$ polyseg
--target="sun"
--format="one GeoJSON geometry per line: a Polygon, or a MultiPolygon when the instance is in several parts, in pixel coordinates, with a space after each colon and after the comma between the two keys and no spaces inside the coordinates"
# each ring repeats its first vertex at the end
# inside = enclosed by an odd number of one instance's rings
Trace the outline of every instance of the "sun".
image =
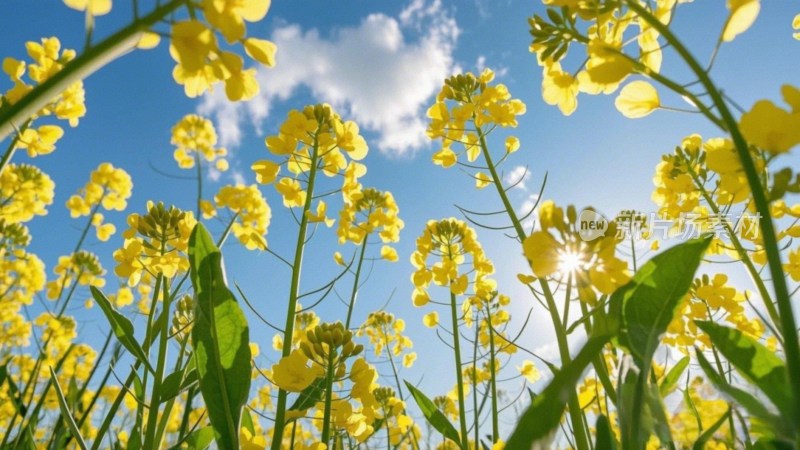
{"type": "Polygon", "coordinates": [[[570,250],[562,252],[559,256],[559,262],[558,271],[565,275],[570,274],[576,271],[581,270],[585,267],[586,262],[585,262],[581,253],[570,250]]]}

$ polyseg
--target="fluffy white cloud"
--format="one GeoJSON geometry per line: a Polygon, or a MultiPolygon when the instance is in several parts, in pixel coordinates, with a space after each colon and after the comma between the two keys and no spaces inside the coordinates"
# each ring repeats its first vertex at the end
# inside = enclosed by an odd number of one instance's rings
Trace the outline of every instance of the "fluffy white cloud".
{"type": "Polygon", "coordinates": [[[520,189],[527,192],[527,182],[530,177],[530,173],[526,166],[516,166],[509,172],[504,175],[504,180],[507,185],[513,185],[515,189],[520,189]]]}
{"type": "Polygon", "coordinates": [[[523,201],[517,213],[522,217],[524,217],[522,224],[523,228],[529,232],[534,229],[538,216],[538,211],[534,209],[538,207],[539,194],[531,194],[523,201]]]}
{"type": "Polygon", "coordinates": [[[198,109],[201,114],[212,115],[218,127],[223,146],[236,147],[242,138],[242,126],[249,121],[259,130],[276,102],[288,100],[304,87],[317,101],[331,103],[341,114],[356,121],[362,128],[377,133],[376,144],[381,151],[395,155],[409,154],[425,144],[425,109],[445,78],[456,70],[452,55],[459,32],[456,22],[442,6],[440,1],[413,0],[396,18],[382,14],[372,14],[365,17],[358,26],[334,29],[327,37],[315,29],[305,30],[295,23],[278,27],[270,38],[278,47],[276,68],[271,69],[261,68],[257,74],[262,90],[250,103],[229,104],[220,90],[205,96],[198,109]]]}

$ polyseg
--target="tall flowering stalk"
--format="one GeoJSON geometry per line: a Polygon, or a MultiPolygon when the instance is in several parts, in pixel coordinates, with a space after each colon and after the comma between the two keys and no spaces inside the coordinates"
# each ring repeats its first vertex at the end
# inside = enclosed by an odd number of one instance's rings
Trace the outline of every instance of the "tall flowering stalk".
{"type": "MultiPolygon", "coordinates": [[[[491,185],[495,187],[503,207],[502,213],[509,219],[510,225],[500,229],[512,229],[520,244],[528,239],[528,234],[522,225],[523,221],[531,212],[521,218],[509,199],[506,187],[498,168],[509,156],[520,148],[519,139],[511,135],[505,138],[502,152],[493,154],[488,142],[488,136],[498,128],[517,127],[517,116],[525,113],[527,107],[518,99],[512,98],[506,86],[500,83],[492,84],[494,73],[488,69],[478,76],[471,73],[461,74],[448,78],[427,114],[430,119],[427,136],[435,140],[441,140],[442,148],[433,155],[433,163],[447,168],[460,164],[471,172],[477,189],[482,189],[491,185]],[[483,161],[483,166],[474,164],[480,157],[483,161]],[[466,162],[461,162],[460,157],[466,157],[466,162]]],[[[571,360],[564,323],[558,316],[557,302],[546,278],[539,277],[537,282],[550,313],[556,335],[562,364],[567,364],[571,360]]],[[[589,449],[588,440],[576,395],[570,395],[569,411],[578,449],[589,449]]],[[[462,209],[470,221],[480,224],[470,217],[471,210],[462,209]]]]}
{"type": "MultiPolygon", "coordinates": [[[[280,134],[266,138],[266,144],[271,153],[278,157],[278,161],[264,160],[254,163],[252,168],[256,173],[258,182],[264,184],[274,184],[275,188],[282,197],[284,206],[291,209],[299,208],[298,230],[289,289],[288,307],[281,354],[284,359],[291,354],[295,321],[300,293],[301,271],[309,226],[316,223],[332,224],[327,217],[327,205],[325,201],[317,198],[317,184],[321,175],[342,177],[341,191],[347,192],[357,186],[357,180],[367,169],[357,162],[367,155],[366,141],[358,133],[358,127],[354,122],[344,121],[327,105],[308,106],[302,111],[294,110],[289,112],[287,120],[280,126],[280,134]],[[284,166],[290,175],[277,179],[279,172],[284,166]]],[[[279,449],[283,439],[286,417],[288,391],[282,388],[278,392],[275,425],[272,446],[275,450],[279,449]]]]}

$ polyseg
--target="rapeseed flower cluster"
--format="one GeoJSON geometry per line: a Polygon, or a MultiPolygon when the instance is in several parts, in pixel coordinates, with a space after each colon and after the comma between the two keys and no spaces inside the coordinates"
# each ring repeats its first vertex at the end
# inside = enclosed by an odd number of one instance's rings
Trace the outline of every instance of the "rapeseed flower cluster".
{"type": "MultiPolygon", "coordinates": [[[[75,58],[76,52],[70,49],[62,49],[60,40],[56,37],[43,38],[40,42],[30,41],[25,44],[29,61],[7,57],[2,60],[3,72],[8,76],[13,86],[0,95],[0,108],[8,107],[16,103],[35,88],[63,69],[65,65],[75,58]]],[[[34,127],[34,121],[41,118],[51,116],[68,122],[71,127],[75,127],[86,112],[84,87],[82,81],[76,81],[49,102],[24,124],[14,124],[20,129],[13,143],[14,147],[26,150],[30,158],[51,153],[64,133],[59,125],[47,124],[34,127]]]]}
{"type": "Polygon", "coordinates": [[[163,203],[155,204],[148,201],[146,214],[140,215],[135,213],[128,216],[128,229],[123,233],[124,241],[123,246],[114,252],[113,257],[116,262],[115,273],[119,276],[126,279],[129,286],[136,286],[145,277],[155,277],[158,273],[170,278],[189,269],[189,263],[186,256],[189,236],[196,223],[194,215],[190,212],[185,212],[173,206],[166,208],[163,203]]]}
{"type": "Polygon", "coordinates": [[[129,174],[121,168],[116,168],[109,163],[102,163],[91,173],[89,182],[81,189],[79,193],[71,196],[66,204],[72,218],[91,215],[91,223],[95,227],[97,238],[101,241],[107,241],[116,231],[116,227],[110,223],[103,223],[104,215],[98,211],[101,207],[107,211],[124,211],[127,207],[127,201],[132,194],[133,183],[129,174]]]}
{"type": "Polygon", "coordinates": [[[494,266],[486,256],[474,230],[458,219],[450,218],[437,221],[429,221],[416,243],[416,250],[412,253],[411,262],[416,270],[412,275],[412,282],[415,287],[412,297],[413,304],[419,307],[427,304],[430,300],[428,289],[431,283],[448,288],[453,295],[461,295],[467,293],[470,283],[468,274],[472,274],[477,293],[486,277],[494,272],[494,266]],[[428,259],[432,256],[437,260],[429,266],[428,259]]]}
{"type": "Polygon", "coordinates": [[[532,233],[523,243],[524,254],[530,262],[533,273],[536,277],[551,277],[557,279],[571,279],[577,286],[580,300],[593,305],[597,300],[598,295],[609,295],[629,281],[628,263],[616,256],[617,239],[615,222],[610,222],[600,237],[590,240],[581,238],[576,207],[569,205],[565,210],[551,201],[546,201],[541,204],[539,212],[539,223],[540,229],[532,233]]]}
{"type": "Polygon", "coordinates": [[[195,114],[190,114],[183,117],[172,129],[172,135],[171,142],[176,148],[173,155],[179,166],[184,169],[194,168],[198,159],[211,163],[213,162],[216,169],[225,172],[228,168],[228,162],[225,158],[227,154],[226,148],[216,148],[218,138],[215,128],[210,120],[195,114]]]}
{"type": "MultiPolygon", "coordinates": [[[[436,98],[436,102],[428,109],[427,114],[430,120],[427,131],[428,135],[432,140],[442,140],[442,148],[433,154],[433,163],[448,168],[458,163],[458,156],[464,153],[468,162],[473,162],[481,155],[482,142],[487,134],[496,127],[517,127],[517,116],[525,113],[526,107],[522,101],[512,98],[506,86],[502,83],[490,84],[494,78],[494,73],[488,69],[477,76],[469,72],[448,78],[436,98]],[[453,150],[453,143],[463,144],[463,151],[457,152],[453,150]]],[[[519,140],[511,135],[505,140],[506,152],[510,153],[519,149],[519,140]]],[[[486,174],[479,173],[475,175],[477,187],[481,188],[489,184],[489,179],[486,174]]]]}
{"type": "Polygon", "coordinates": [[[260,21],[265,17],[270,5],[270,0],[238,0],[233,1],[205,0],[198,3],[196,10],[204,15],[195,15],[187,20],[173,22],[170,32],[170,54],[176,63],[172,76],[178,84],[183,85],[187,96],[196,97],[213,88],[215,84],[224,83],[226,97],[231,101],[250,100],[260,91],[255,68],[245,68],[243,57],[232,51],[224,50],[220,45],[218,35],[229,45],[240,45],[250,59],[268,67],[274,66],[276,46],[270,41],[247,36],[247,23],[260,21]]]}

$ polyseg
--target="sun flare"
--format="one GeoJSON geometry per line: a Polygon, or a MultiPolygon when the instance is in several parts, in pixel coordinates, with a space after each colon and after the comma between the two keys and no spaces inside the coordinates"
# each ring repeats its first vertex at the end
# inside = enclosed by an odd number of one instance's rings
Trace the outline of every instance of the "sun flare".
{"type": "Polygon", "coordinates": [[[566,275],[573,273],[584,268],[586,263],[581,253],[571,250],[567,250],[559,255],[559,263],[558,270],[561,274],[566,275]]]}

